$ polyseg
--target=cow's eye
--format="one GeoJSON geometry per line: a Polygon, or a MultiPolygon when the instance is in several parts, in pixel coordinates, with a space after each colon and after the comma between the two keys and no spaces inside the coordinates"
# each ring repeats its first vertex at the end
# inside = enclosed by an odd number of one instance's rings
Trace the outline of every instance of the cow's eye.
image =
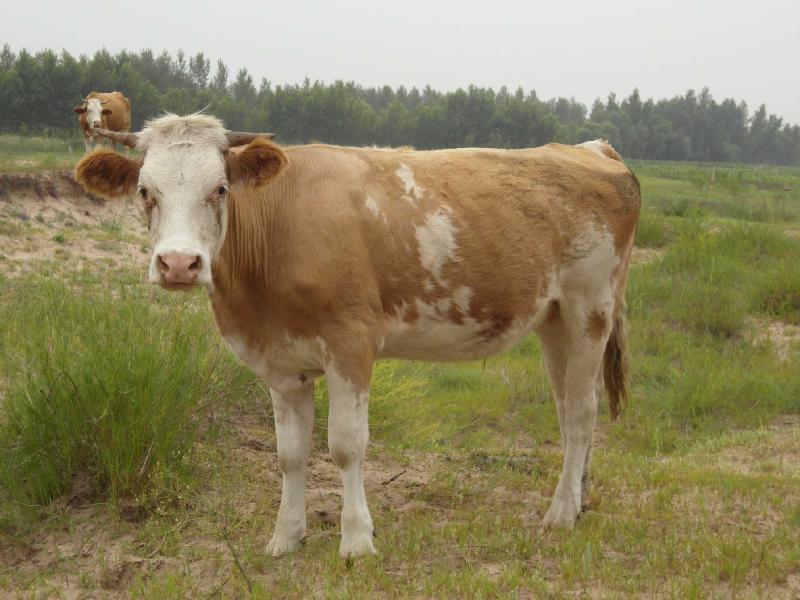
{"type": "Polygon", "coordinates": [[[218,195],[222,196],[226,194],[228,190],[226,186],[223,185],[219,187],[217,191],[218,195]]]}
{"type": "Polygon", "coordinates": [[[143,187],[139,187],[138,192],[140,196],[143,200],[146,200],[148,195],[147,190],[147,189],[143,187]]]}

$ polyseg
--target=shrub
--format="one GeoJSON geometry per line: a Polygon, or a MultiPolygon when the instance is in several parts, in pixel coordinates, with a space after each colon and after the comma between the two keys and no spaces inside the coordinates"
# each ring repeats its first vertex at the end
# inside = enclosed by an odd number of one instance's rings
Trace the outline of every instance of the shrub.
{"type": "Polygon", "coordinates": [[[12,502],[0,502],[0,522],[13,520],[12,506],[20,517],[20,506],[39,507],[69,489],[75,476],[89,477],[95,492],[111,498],[129,497],[144,503],[158,499],[166,484],[182,474],[185,458],[198,432],[201,405],[220,389],[219,347],[210,322],[193,309],[191,297],[156,296],[141,285],[117,286],[65,283],[39,277],[8,283],[0,307],[0,322],[6,324],[0,342],[6,359],[0,369],[7,384],[0,426],[0,501],[4,496],[12,502]]]}

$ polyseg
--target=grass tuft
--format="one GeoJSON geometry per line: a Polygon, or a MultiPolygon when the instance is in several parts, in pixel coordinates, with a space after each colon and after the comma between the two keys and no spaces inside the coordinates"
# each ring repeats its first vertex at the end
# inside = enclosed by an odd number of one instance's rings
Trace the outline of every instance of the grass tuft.
{"type": "Polygon", "coordinates": [[[219,353],[216,335],[207,318],[201,318],[178,297],[152,299],[148,289],[134,285],[103,287],[34,277],[13,282],[0,305],[0,320],[7,325],[0,341],[6,359],[1,367],[7,384],[0,427],[0,497],[0,522],[8,523],[25,512],[22,507],[39,507],[69,490],[75,478],[89,479],[93,492],[103,497],[128,498],[144,505],[160,502],[187,465],[186,460],[201,424],[197,411],[218,392],[219,353]]]}

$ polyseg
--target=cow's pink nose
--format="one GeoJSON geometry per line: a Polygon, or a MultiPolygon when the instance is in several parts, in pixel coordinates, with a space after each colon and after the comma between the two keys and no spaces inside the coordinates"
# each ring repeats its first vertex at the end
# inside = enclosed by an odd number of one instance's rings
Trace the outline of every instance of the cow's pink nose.
{"type": "Polygon", "coordinates": [[[201,257],[198,255],[193,255],[176,252],[171,252],[158,256],[158,264],[164,283],[168,285],[180,284],[183,285],[191,285],[195,284],[201,267],[201,257]]]}
{"type": "Polygon", "coordinates": [[[93,126],[96,128],[100,128],[102,124],[101,121],[97,120],[96,119],[93,123],[93,126]]]}

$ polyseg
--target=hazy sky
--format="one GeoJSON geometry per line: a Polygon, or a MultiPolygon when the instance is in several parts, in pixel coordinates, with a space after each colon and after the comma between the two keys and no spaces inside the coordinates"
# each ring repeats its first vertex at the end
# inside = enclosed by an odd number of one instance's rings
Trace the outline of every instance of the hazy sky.
{"type": "Polygon", "coordinates": [[[586,103],[615,90],[622,97],[638,86],[644,97],[668,97],[708,85],[717,100],[729,97],[745,100],[752,110],[764,101],[770,111],[800,124],[800,1],[764,0],[746,3],[722,0],[662,0],[658,2],[623,0],[516,2],[505,0],[470,2],[339,0],[335,2],[243,0],[134,2],[5,0],[0,14],[0,43],[7,42],[14,48],[67,50],[73,54],[90,53],[103,46],[110,50],[151,48],[205,53],[214,60],[221,57],[233,72],[245,65],[258,83],[263,76],[275,83],[296,83],[307,77],[329,81],[340,78],[368,85],[431,86],[444,91],[472,83],[483,86],[535,89],[541,98],[570,95],[586,103]]]}

